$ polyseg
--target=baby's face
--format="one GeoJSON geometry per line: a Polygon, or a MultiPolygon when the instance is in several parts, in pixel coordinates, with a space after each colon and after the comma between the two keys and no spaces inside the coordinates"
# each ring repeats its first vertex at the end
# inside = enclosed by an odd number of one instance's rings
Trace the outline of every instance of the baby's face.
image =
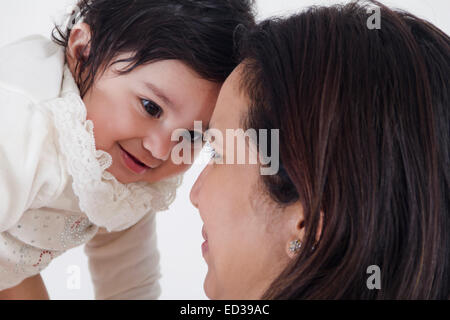
{"type": "MultiPolygon", "coordinates": [[[[128,74],[118,75],[115,71],[123,69],[127,64],[119,63],[112,66],[100,77],[86,94],[83,99],[87,109],[87,118],[93,121],[96,148],[107,152],[112,156],[113,164],[108,170],[121,183],[129,183],[142,181],[153,183],[181,173],[189,168],[189,164],[176,165],[172,160],[171,153],[178,141],[171,141],[172,133],[177,129],[194,130],[194,121],[202,121],[203,131],[207,129],[220,89],[220,84],[201,79],[193,70],[177,60],[164,60],[137,67],[128,74]]],[[[201,132],[196,135],[201,139],[201,132]]],[[[195,154],[192,143],[192,154],[195,154]]]]}

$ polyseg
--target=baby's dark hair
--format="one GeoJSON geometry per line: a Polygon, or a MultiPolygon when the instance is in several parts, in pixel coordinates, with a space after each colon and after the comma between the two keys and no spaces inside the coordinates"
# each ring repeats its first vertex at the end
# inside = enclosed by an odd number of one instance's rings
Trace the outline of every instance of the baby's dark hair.
{"type": "MultiPolygon", "coordinates": [[[[82,97],[93,84],[96,76],[110,66],[119,62],[129,62],[128,67],[121,73],[126,73],[141,65],[162,60],[180,60],[194,70],[204,79],[216,82],[223,82],[239,62],[236,52],[235,40],[236,30],[252,27],[255,23],[253,7],[254,0],[80,0],[77,5],[76,17],[70,17],[77,21],[83,20],[91,28],[90,52],[86,59],[79,58],[74,74],[82,97]],[[118,54],[132,52],[133,56],[125,60],[115,60],[118,54]]],[[[53,41],[67,49],[71,28],[70,22],[64,31],[60,26],[55,26],[52,35],[53,41]]]]}

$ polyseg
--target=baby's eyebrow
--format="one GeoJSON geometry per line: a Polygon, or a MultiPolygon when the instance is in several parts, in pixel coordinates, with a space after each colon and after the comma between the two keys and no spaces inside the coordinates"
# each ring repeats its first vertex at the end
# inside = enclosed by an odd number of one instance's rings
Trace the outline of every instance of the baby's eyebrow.
{"type": "Polygon", "coordinates": [[[177,109],[175,107],[175,104],[165,95],[163,91],[153,84],[148,82],[145,82],[146,87],[150,90],[157,96],[169,107],[173,109],[177,109]]]}

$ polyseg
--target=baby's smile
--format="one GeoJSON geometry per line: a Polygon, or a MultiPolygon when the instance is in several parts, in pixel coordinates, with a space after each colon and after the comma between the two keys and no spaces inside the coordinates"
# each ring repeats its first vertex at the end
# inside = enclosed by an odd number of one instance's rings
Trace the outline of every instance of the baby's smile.
{"type": "Polygon", "coordinates": [[[133,155],[130,152],[126,151],[119,143],[120,150],[120,154],[124,164],[126,167],[135,173],[140,174],[144,174],[150,169],[152,169],[152,167],[148,166],[133,155]]]}

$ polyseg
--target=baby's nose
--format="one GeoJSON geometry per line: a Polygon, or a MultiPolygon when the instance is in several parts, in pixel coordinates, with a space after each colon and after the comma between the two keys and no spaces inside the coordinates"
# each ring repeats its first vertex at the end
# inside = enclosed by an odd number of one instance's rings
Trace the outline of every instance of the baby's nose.
{"type": "Polygon", "coordinates": [[[168,160],[170,156],[171,152],[172,149],[175,143],[170,141],[164,142],[159,141],[157,142],[152,142],[148,139],[144,139],[143,143],[143,147],[151,153],[153,157],[163,162],[168,160]]]}

